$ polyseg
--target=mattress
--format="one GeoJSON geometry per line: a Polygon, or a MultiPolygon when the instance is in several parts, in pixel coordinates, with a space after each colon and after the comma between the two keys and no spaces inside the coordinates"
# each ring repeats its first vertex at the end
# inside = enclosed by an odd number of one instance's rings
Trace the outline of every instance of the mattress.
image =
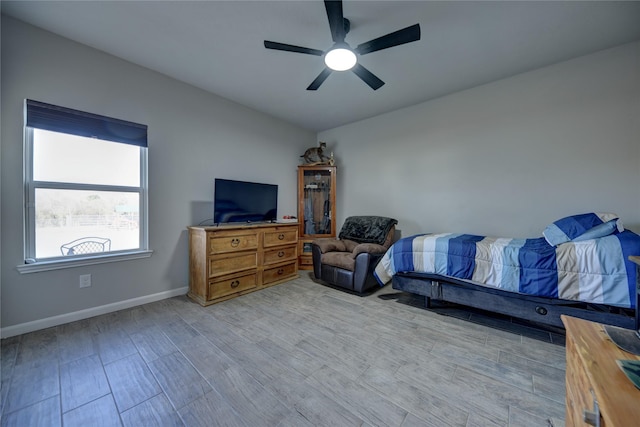
{"type": "Polygon", "coordinates": [[[397,272],[431,273],[470,281],[480,285],[522,294],[601,304],[625,308],[635,308],[635,296],[636,272],[635,265],[628,260],[628,256],[640,254],[640,237],[629,230],[594,239],[563,243],[553,247],[543,238],[520,239],[449,233],[417,235],[401,239],[392,245],[376,267],[374,274],[380,285],[388,283],[397,272]]]}

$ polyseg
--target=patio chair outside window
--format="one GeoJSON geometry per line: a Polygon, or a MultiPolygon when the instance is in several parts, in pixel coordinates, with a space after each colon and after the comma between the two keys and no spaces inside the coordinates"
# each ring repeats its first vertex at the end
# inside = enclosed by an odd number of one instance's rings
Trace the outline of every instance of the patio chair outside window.
{"type": "Polygon", "coordinates": [[[93,237],[84,237],[62,245],[60,248],[62,255],[66,256],[105,252],[110,251],[111,245],[111,241],[109,238],[93,237]]]}

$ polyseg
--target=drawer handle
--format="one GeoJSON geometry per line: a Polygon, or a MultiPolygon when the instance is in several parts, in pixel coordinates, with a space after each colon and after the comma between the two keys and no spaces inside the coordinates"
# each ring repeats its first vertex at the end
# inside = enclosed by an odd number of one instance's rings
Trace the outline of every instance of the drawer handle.
{"type": "Polygon", "coordinates": [[[591,425],[591,426],[600,427],[600,418],[599,413],[591,411],[585,410],[584,409],[583,415],[583,419],[585,423],[591,425]]]}
{"type": "Polygon", "coordinates": [[[233,238],[231,241],[231,246],[235,248],[235,247],[239,246],[240,242],[240,239],[236,238],[233,238]]]}
{"type": "Polygon", "coordinates": [[[230,283],[231,288],[237,288],[239,285],[240,284],[239,280],[235,280],[230,283]]]}
{"type": "Polygon", "coordinates": [[[284,273],[284,269],[281,268],[277,270],[277,274],[280,275],[282,275],[284,273]]]}
{"type": "Polygon", "coordinates": [[[279,251],[278,253],[278,257],[280,257],[280,258],[284,256],[285,255],[284,251],[279,251]]]}
{"type": "Polygon", "coordinates": [[[280,240],[284,240],[285,236],[282,232],[281,234],[278,235],[278,239],[280,240]]]}

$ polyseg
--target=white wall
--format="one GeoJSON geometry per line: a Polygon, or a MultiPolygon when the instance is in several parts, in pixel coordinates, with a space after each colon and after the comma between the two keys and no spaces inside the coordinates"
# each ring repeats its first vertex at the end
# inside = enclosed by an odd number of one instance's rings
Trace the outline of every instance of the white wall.
{"type": "Polygon", "coordinates": [[[182,288],[188,285],[188,252],[186,227],[212,217],[213,178],[218,177],[279,184],[279,215],[296,214],[296,175],[299,156],[307,147],[316,145],[315,134],[88,47],[3,16],[2,21],[2,66],[1,85],[2,99],[1,168],[1,324],[3,329],[79,311],[182,288]],[[22,110],[25,97],[32,99],[149,125],[149,165],[150,247],[155,253],[148,259],[21,275],[15,267],[23,262],[22,110]],[[78,289],[78,275],[92,273],[92,288],[78,289]]]}
{"type": "Polygon", "coordinates": [[[618,212],[628,228],[640,233],[640,43],[636,42],[564,62],[383,115],[323,132],[317,136],[334,151],[339,164],[337,204],[338,227],[348,215],[379,214],[397,218],[403,236],[424,232],[462,232],[499,236],[527,237],[540,236],[544,226],[563,216],[592,211],[618,212]]]}

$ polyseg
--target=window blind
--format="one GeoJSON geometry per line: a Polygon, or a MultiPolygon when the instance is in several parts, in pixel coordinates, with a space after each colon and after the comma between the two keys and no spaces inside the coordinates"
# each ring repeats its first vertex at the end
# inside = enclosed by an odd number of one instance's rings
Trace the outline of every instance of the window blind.
{"type": "Polygon", "coordinates": [[[144,147],[147,147],[147,126],[140,124],[54,105],[27,99],[25,103],[26,126],[40,129],[86,137],[94,138],[144,147]]]}

